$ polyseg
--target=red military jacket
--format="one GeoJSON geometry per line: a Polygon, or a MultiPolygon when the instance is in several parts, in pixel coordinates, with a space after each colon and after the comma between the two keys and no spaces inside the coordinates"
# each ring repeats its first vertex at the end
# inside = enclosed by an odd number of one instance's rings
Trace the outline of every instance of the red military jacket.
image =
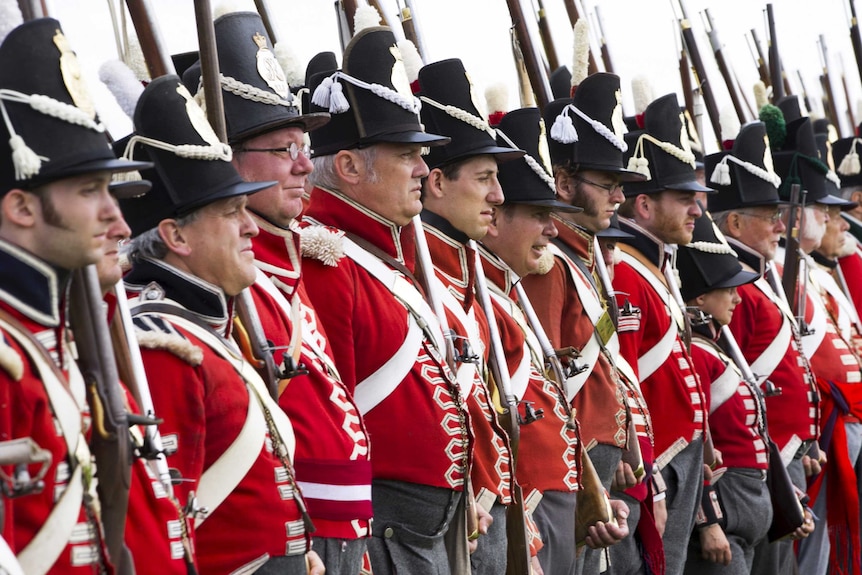
{"type": "Polygon", "coordinates": [[[160,426],[164,448],[169,452],[168,464],[179,471],[183,480],[174,490],[182,504],[207,506],[209,514],[195,518],[195,549],[201,573],[230,573],[240,568],[255,569],[274,556],[305,554],[308,547],[291,465],[293,433],[289,423],[272,399],[268,405],[264,383],[253,386],[251,375],[239,376],[252,370],[230,341],[222,336],[230,332],[231,303],[220,289],[166,264],[145,258],[136,262],[125,279],[128,290],[138,296],[129,303],[134,316],[137,305],[156,301],[180,309],[176,312],[141,312],[134,319],[156,413],[165,422],[160,426]],[[180,316],[185,313],[208,325],[215,334],[180,316]]]}
{"type": "Polygon", "coordinates": [[[618,329],[621,355],[636,371],[643,395],[651,412],[654,436],[655,467],[661,469],[690,442],[702,436],[706,423],[705,404],[702,390],[690,356],[681,337],[684,319],[663,275],[664,266],[672,265],[667,261],[664,244],[628,219],[620,218],[620,228],[636,237],[618,244],[623,253],[622,261],[615,266],[613,283],[620,312],[618,329]]]}
{"type": "Polygon", "coordinates": [[[357,407],[336,369],[329,341],[300,279],[300,257],[299,234],[276,226],[255,215],[260,232],[253,240],[256,265],[260,271],[251,291],[267,339],[273,343],[276,364],[282,366],[285,359],[298,355],[297,363],[306,373],[292,377],[279,399],[279,404],[291,420],[297,439],[295,462],[297,478],[316,529],[314,537],[353,539],[370,534],[371,502],[371,469],[369,440],[357,407]],[[301,337],[299,349],[294,349],[292,338],[301,337]],[[297,335],[295,325],[301,326],[297,335]]]}
{"type": "Polygon", "coordinates": [[[345,385],[352,392],[374,446],[372,469],[374,479],[397,480],[462,491],[468,467],[471,444],[470,419],[462,392],[444,360],[441,330],[411,279],[415,259],[412,228],[403,229],[340,194],[315,187],[303,221],[303,281],[319,320],[329,334],[335,363],[345,385]],[[344,234],[348,233],[373,250],[373,254],[344,234]],[[429,327],[419,328],[418,315],[429,327]]]}
{"type": "MultiPolygon", "coordinates": [[[[533,492],[557,491],[570,492],[579,490],[578,471],[580,455],[576,422],[570,415],[564,393],[554,382],[544,377],[544,361],[540,344],[531,330],[513,294],[514,273],[502,260],[481,246],[480,254],[487,279],[509,372],[513,394],[522,403],[529,403],[535,411],[544,411],[544,417],[520,426],[519,458],[516,467],[516,476],[523,489],[525,501],[529,504],[533,492]]],[[[525,410],[520,408],[521,416],[526,415],[525,410]]]]}
{"type": "MultiPolygon", "coordinates": [[[[807,360],[800,351],[794,332],[797,328],[790,310],[773,289],[767,277],[761,277],[753,283],[738,287],[741,303],[736,307],[729,327],[753,372],[758,378],[768,378],[782,393],[765,397],[770,436],[782,452],[782,460],[788,461],[804,441],[816,438],[818,430],[817,391],[809,373],[807,360]]],[[[739,255],[742,264],[752,270],[760,270],[763,257],[732,238],[728,242],[739,255]]],[[[763,276],[775,274],[770,268],[763,276]]]]}
{"type": "MultiPolygon", "coordinates": [[[[24,328],[36,337],[66,377],[60,382],[35,347],[29,352],[30,343],[25,336],[4,322],[0,326],[0,442],[29,437],[40,447],[50,452],[52,458],[44,477],[44,488],[39,492],[3,500],[4,510],[3,537],[17,557],[25,573],[43,571],[53,574],[92,574],[106,559],[97,533],[101,526],[89,520],[83,501],[86,471],[90,461],[83,433],[88,425],[83,416],[85,403],[84,382],[67,349],[64,314],[68,276],[15,245],[0,240],[0,308],[20,322],[24,328]],[[37,536],[44,536],[46,527],[62,534],[56,544],[29,546],[37,536]],[[52,512],[67,505],[70,509],[69,513],[52,516],[52,512]]],[[[41,465],[29,465],[28,472],[35,478],[41,465]]],[[[15,477],[15,470],[10,466],[3,466],[6,476],[15,477]]]]}
{"type": "Polygon", "coordinates": [[[583,374],[570,378],[569,386],[583,386],[577,391],[569,388],[569,393],[575,393],[572,404],[578,412],[582,440],[587,449],[597,443],[625,448],[627,419],[625,395],[607,357],[602,353],[599,336],[596,332],[596,323],[603,322],[612,329],[611,316],[605,316],[604,301],[593,287],[592,278],[588,277],[569,259],[573,256],[579,257],[588,271],[594,274],[594,235],[564,219],[556,218],[558,237],[551,242],[558,248],[553,267],[548,274],[527,276],[522,281],[548,337],[556,349],[572,347],[582,353],[578,363],[590,366],[583,374]],[[583,301],[590,301],[593,317],[583,301]]]}
{"type": "Polygon", "coordinates": [[[463,359],[456,361],[457,376],[462,389],[469,390],[467,405],[470,412],[475,437],[471,481],[477,500],[487,505],[495,500],[507,505],[511,503],[511,454],[508,437],[498,421],[491,395],[486,382],[486,364],[489,336],[486,316],[474,296],[475,261],[476,252],[465,244],[470,239],[441,217],[426,210],[422,215],[426,239],[440,288],[438,295],[445,306],[448,326],[455,334],[455,353],[463,359]]]}
{"type": "Polygon", "coordinates": [[[729,357],[716,345],[711,332],[712,326],[704,326],[704,330],[697,330],[692,339],[691,355],[702,384],[709,409],[709,426],[715,448],[721,452],[724,466],[730,468],[768,469],[768,452],[764,437],[764,415],[761,408],[761,403],[749,383],[744,381],[740,372],[729,357]]]}
{"type": "Polygon", "coordinates": [[[862,308],[862,247],[857,243],[854,252],[849,255],[839,258],[838,262],[841,269],[846,280],[850,298],[858,313],[862,308]]]}

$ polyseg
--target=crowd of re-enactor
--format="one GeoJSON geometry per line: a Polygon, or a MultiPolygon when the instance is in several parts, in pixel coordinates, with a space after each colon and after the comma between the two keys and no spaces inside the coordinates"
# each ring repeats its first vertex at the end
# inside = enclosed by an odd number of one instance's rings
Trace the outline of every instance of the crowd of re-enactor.
{"type": "Polygon", "coordinates": [[[132,134],[109,143],[58,21],[38,18],[11,30],[0,47],[0,448],[3,496],[0,573],[33,575],[79,573],[413,575],[859,573],[862,414],[859,306],[862,302],[859,139],[826,142],[794,97],[769,106],[770,127],[757,120],[723,136],[726,150],[703,157],[674,93],[656,99],[634,117],[623,117],[618,76],[600,73],[572,79],[561,70],[562,89],[547,107],[485,111],[459,59],[422,64],[386,27],[358,30],[340,58],[324,52],[309,62],[304,87],[289,85],[258,14],[225,14],[214,21],[228,143],[221,143],[205,117],[200,63],[140,85],[132,134]],[[132,425],[126,439],[133,451],[129,485],[111,485],[87,446],[103,435],[104,405],[92,400],[76,361],[89,351],[75,344],[68,294],[73,271],[94,265],[105,304],[96,311],[97,332],[113,331],[127,412],[158,417],[159,425],[132,425]],[[786,298],[782,277],[788,219],[798,222],[797,296],[786,298]],[[125,520],[99,501],[110,490],[129,490],[125,520]],[[788,201],[794,183],[807,192],[802,210],[788,201]]]}

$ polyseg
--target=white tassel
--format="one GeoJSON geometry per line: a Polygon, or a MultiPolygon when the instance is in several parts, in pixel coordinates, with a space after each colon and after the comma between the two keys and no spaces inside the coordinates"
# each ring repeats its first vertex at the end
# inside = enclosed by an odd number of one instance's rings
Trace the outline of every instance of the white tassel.
{"type": "Polygon", "coordinates": [[[647,181],[651,179],[651,173],[649,169],[649,163],[646,157],[638,157],[632,156],[629,160],[627,167],[627,169],[644,175],[647,181]]]}
{"type": "Polygon", "coordinates": [[[28,179],[38,174],[41,168],[41,159],[32,149],[28,147],[22,138],[16,134],[10,138],[9,143],[13,153],[12,154],[13,164],[15,168],[15,178],[19,181],[28,179]]]}
{"type": "Polygon", "coordinates": [[[329,108],[333,81],[331,77],[326,77],[315,90],[312,96],[312,103],[322,108],[329,108]]]}
{"type": "Polygon", "coordinates": [[[350,107],[348,102],[343,92],[342,84],[336,81],[331,85],[329,112],[332,113],[342,113],[347,111],[350,107]]]}
{"type": "Polygon", "coordinates": [[[726,163],[722,162],[717,164],[710,178],[710,182],[722,186],[727,186],[731,184],[730,168],[726,163]]]}
{"type": "Polygon", "coordinates": [[[553,124],[550,133],[552,139],[563,144],[570,144],[578,141],[578,135],[572,119],[568,113],[564,111],[564,113],[558,115],[553,124]]]}
{"type": "Polygon", "coordinates": [[[838,173],[844,176],[858,175],[862,170],[862,166],[860,164],[859,154],[855,150],[855,145],[842,160],[837,170],[838,173]]]}
{"type": "Polygon", "coordinates": [[[762,81],[757,81],[754,85],[753,89],[755,101],[756,109],[758,111],[765,105],[769,103],[769,99],[767,89],[765,85],[762,81]]]}

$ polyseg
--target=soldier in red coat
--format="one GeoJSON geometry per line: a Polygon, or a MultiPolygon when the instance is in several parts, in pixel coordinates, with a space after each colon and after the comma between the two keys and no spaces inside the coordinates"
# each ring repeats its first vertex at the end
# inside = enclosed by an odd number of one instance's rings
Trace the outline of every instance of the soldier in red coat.
{"type": "Polygon", "coordinates": [[[154,183],[148,195],[120,201],[133,236],[128,253],[132,268],[124,279],[133,298],[130,302],[156,412],[163,421],[161,432],[169,463],[181,477],[175,493],[191,513],[195,524],[195,548],[201,573],[323,573],[317,554],[310,550],[311,524],[294,472],[295,438],[291,423],[269,392],[268,385],[242,355],[239,347],[230,340],[234,298],[253,283],[256,274],[251,240],[259,231],[246,209],[247,195],[271,186],[274,182],[245,183],[230,163],[231,149],[218,141],[203,114],[177,76],[164,76],[152,81],[140,97],[135,114],[135,132],[126,145],[126,155],[151,157],[157,168],[141,174],[154,183]]]}
{"type": "MultiPolygon", "coordinates": [[[[619,372],[616,363],[618,340],[613,322],[614,314],[596,268],[595,234],[607,228],[618,204],[624,200],[621,182],[645,179],[643,175],[623,168],[623,152],[626,147],[622,131],[619,77],[608,74],[594,74],[580,82],[572,99],[555,100],[545,108],[546,124],[552,128],[549,149],[554,168],[556,194],[563,202],[584,208],[582,212],[555,214],[558,236],[551,241],[555,265],[548,273],[524,278],[524,285],[555,348],[576,350],[580,357],[568,359],[572,367],[567,383],[573,406],[579,414],[582,441],[606,489],[622,492],[640,483],[631,466],[621,460],[625,448],[650,454],[651,442],[643,435],[644,446],[628,446],[628,427],[634,424],[627,403],[628,396],[638,393],[619,372]],[[568,118],[579,136],[573,143],[559,128],[568,118]],[[623,480],[618,484],[614,481],[617,476],[623,480]]],[[[640,516],[640,501],[646,496],[646,486],[642,484],[632,497],[624,496],[631,512],[627,518],[633,533],[640,516]]],[[[588,550],[584,558],[586,574],[600,572],[600,553],[588,550]]]]}
{"type": "Polygon", "coordinates": [[[449,144],[432,148],[425,160],[430,170],[423,187],[423,211],[421,216],[429,254],[439,283],[435,287],[435,295],[445,307],[447,325],[454,337],[454,364],[460,385],[469,392],[467,401],[475,435],[474,464],[471,476],[472,486],[477,502],[494,520],[478,540],[477,550],[470,556],[473,574],[504,574],[507,562],[507,507],[512,504],[512,486],[515,476],[508,436],[497,418],[489,382],[486,360],[490,348],[487,320],[474,294],[476,252],[467,243],[484,237],[491,220],[494,207],[503,202],[503,193],[497,178],[497,164],[520,157],[525,153],[510,146],[498,146],[487,123],[481,116],[473,100],[474,89],[460,60],[451,59],[425,65],[418,73],[419,95],[423,103],[421,117],[426,129],[452,138],[449,144]]]}
{"type": "Polygon", "coordinates": [[[2,113],[0,156],[0,334],[0,442],[29,438],[50,454],[49,465],[4,466],[2,535],[26,574],[75,574],[110,573],[113,568],[105,552],[92,475],[94,468],[84,435],[86,430],[84,381],[72,358],[66,323],[66,300],[70,271],[97,262],[105,252],[105,234],[121,215],[108,190],[111,172],[134,170],[147,164],[115,159],[78,72],[78,63],[56,19],[36,19],[13,29],[0,47],[0,109],[2,113]]]}
{"type": "Polygon", "coordinates": [[[274,180],[278,184],[249,197],[248,209],[260,232],[252,241],[258,273],[251,290],[266,339],[272,344],[275,363],[282,369],[279,403],[292,422],[296,438],[295,471],[315,527],[313,545],[330,575],[356,575],[360,569],[371,524],[371,480],[370,445],[359,411],[336,369],[329,340],[301,280],[300,236],[292,227],[300,214],[307,175],[313,170],[305,132],[328,122],[329,113],[300,114],[300,97],[291,90],[276,60],[261,18],[251,11],[222,15],[214,24],[221,73],[234,79],[235,85],[222,87],[228,138],[234,152],[233,164],[247,181],[274,180]],[[243,97],[247,92],[258,95],[253,100],[243,97]]]}
{"type": "Polygon", "coordinates": [[[740,369],[722,348],[728,345],[722,328],[730,322],[734,309],[741,301],[736,289],[757,279],[760,273],[742,269],[735,253],[714,225],[710,215],[706,213],[697,220],[692,242],[679,248],[677,263],[680,275],[682,297],[695,311],[692,322],[692,356],[708,402],[710,431],[716,448],[721,451],[724,467],[716,469],[705,483],[695,530],[691,537],[686,565],[686,573],[751,574],[755,546],[766,537],[772,515],[772,504],[765,480],[768,461],[765,409],[757,382],[745,380],[740,369]]]}
{"type": "Polygon", "coordinates": [[[679,294],[674,268],[676,246],[690,242],[695,220],[702,212],[695,200],[695,192],[712,192],[696,182],[694,156],[685,137],[676,96],[671,94],[651,102],[643,114],[644,129],[627,133],[629,167],[649,175],[649,181],[628,183],[623,191],[627,199],[619,208],[621,229],[635,237],[621,240],[622,260],[615,268],[614,287],[620,312],[619,325],[620,353],[635,370],[652,416],[655,441],[652,475],[652,500],[657,528],[663,539],[667,573],[673,575],[682,573],[688,540],[694,524],[696,504],[700,501],[702,487],[706,414],[702,390],[687,348],[686,335],[689,330],[679,294]]]}
{"type": "MultiPolygon", "coordinates": [[[[808,448],[817,435],[817,393],[807,359],[801,352],[797,323],[785,300],[774,260],[780,237],[786,228],[781,218],[780,208],[783,203],[778,194],[780,179],[773,169],[772,156],[767,143],[765,126],[759,122],[744,126],[736,138],[730,151],[706,156],[706,171],[719,192],[709,196],[708,207],[719,228],[727,237],[744,268],[749,271],[765,270],[762,278],[738,288],[741,301],[735,310],[729,326],[753,372],[763,380],[770,435],[781,453],[782,459],[797,487],[804,490],[805,485],[802,460],[807,458],[808,448]],[[714,175],[716,170],[725,173],[726,177],[714,175]]],[[[791,542],[765,542],[756,547],[753,573],[782,573],[795,562],[791,542]]],[[[813,523],[807,523],[794,535],[801,538],[813,528],[813,523]]]]}
{"type": "Polygon", "coordinates": [[[310,70],[311,111],[333,111],[331,123],[311,131],[314,171],[309,178],[314,187],[303,220],[303,280],[319,319],[330,336],[335,364],[348,390],[352,393],[373,443],[372,498],[374,521],[368,547],[374,574],[409,573],[418,575],[448,573],[450,556],[445,547],[448,533],[454,546],[451,558],[459,573],[468,570],[465,492],[469,476],[472,435],[466,395],[446,362],[444,335],[415,278],[414,234],[409,225],[421,210],[421,181],[429,172],[421,156],[422,148],[446,143],[448,138],[424,132],[418,119],[419,103],[410,90],[400,52],[390,29],[371,28],[360,31],[348,44],[341,70],[321,69],[310,70]]]}

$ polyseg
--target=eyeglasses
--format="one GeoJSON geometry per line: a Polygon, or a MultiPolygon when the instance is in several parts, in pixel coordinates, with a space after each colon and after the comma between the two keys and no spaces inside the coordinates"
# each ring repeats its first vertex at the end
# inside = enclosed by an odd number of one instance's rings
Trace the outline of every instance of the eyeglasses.
{"type": "Polygon", "coordinates": [[[618,182],[611,184],[601,184],[590,180],[579,175],[574,175],[573,178],[584,183],[591,185],[604,190],[611,196],[614,192],[621,191],[623,188],[623,184],[618,182]]]}
{"type": "Polygon", "coordinates": [[[310,148],[308,144],[303,144],[299,146],[293,141],[289,146],[282,148],[240,148],[238,152],[265,152],[272,153],[280,157],[285,157],[288,153],[292,161],[296,161],[300,153],[307,158],[310,156],[310,148]]]}
{"type": "Polygon", "coordinates": [[[782,211],[777,211],[772,214],[768,216],[754,213],[746,212],[738,212],[742,215],[752,217],[766,221],[774,225],[781,219],[782,215],[782,211]]]}

